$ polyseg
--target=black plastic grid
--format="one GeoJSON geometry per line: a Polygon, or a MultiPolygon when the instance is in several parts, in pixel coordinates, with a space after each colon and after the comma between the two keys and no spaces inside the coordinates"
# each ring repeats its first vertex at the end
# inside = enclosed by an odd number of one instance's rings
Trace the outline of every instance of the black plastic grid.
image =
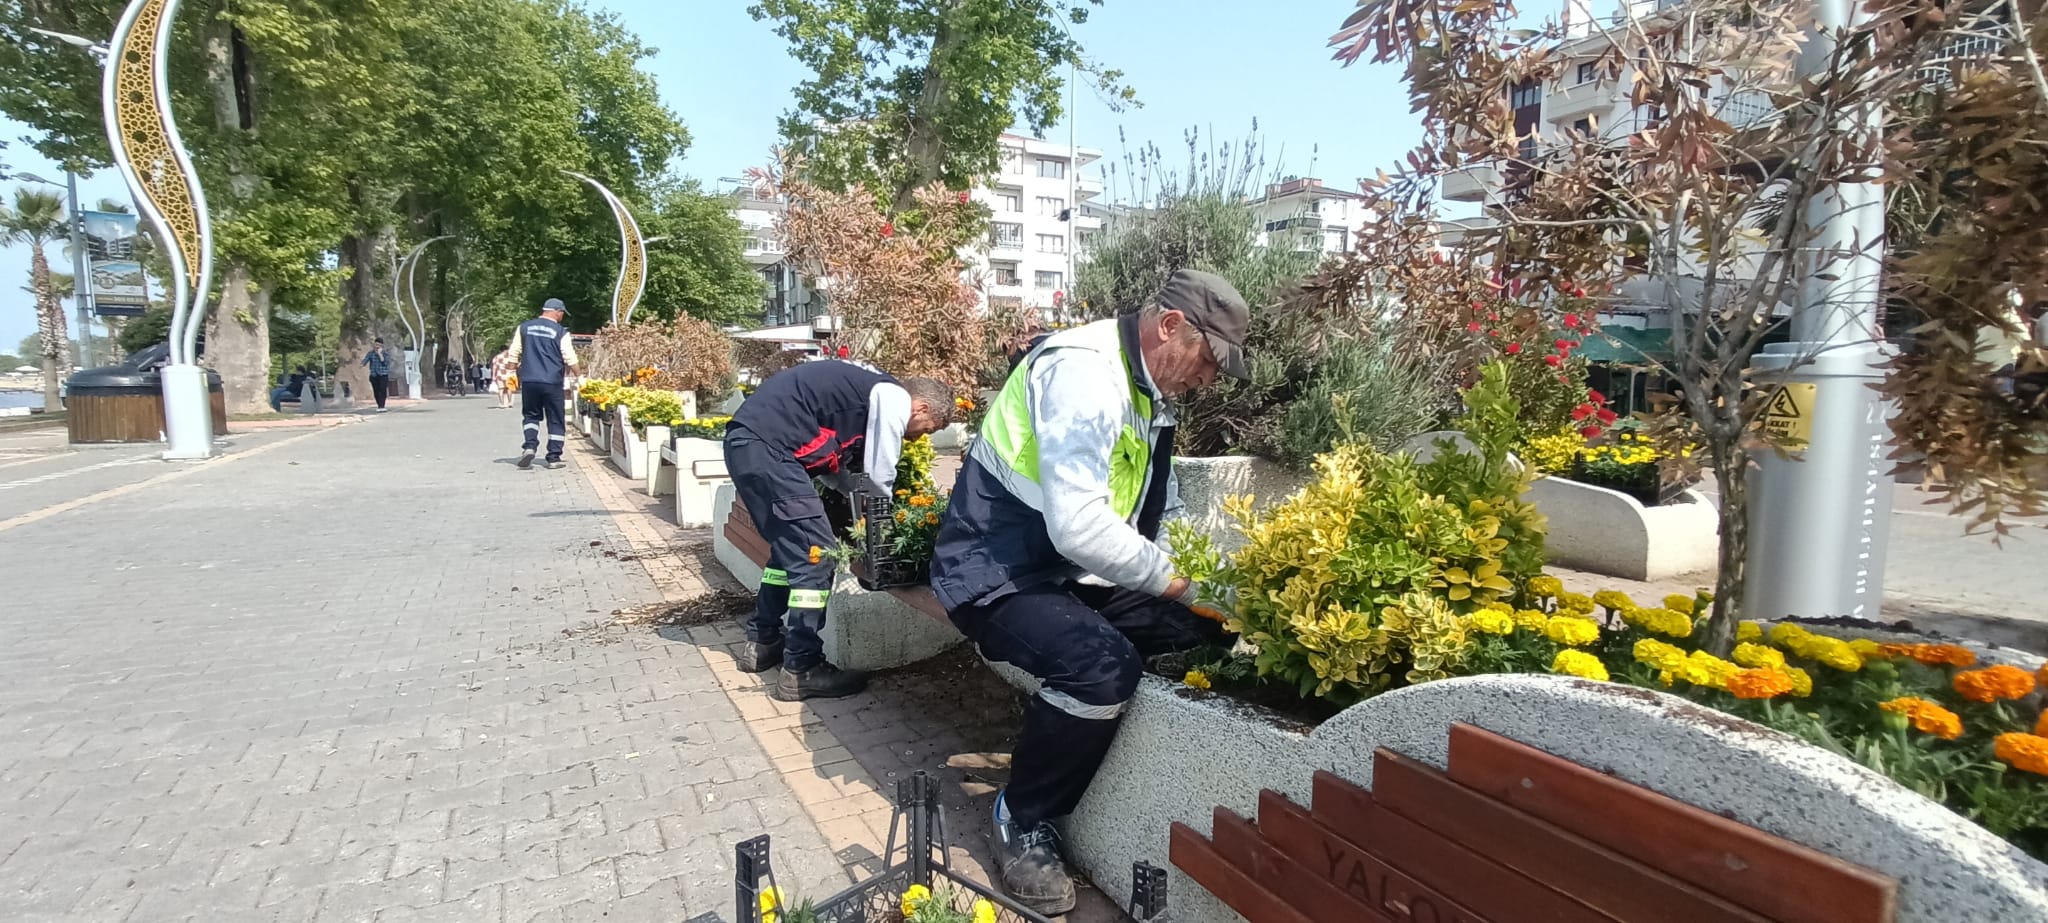
{"type": "Polygon", "coordinates": [[[862,587],[872,590],[921,585],[927,582],[927,568],[920,563],[901,559],[890,554],[889,549],[895,525],[891,498],[885,495],[868,495],[863,493],[859,502],[866,522],[864,555],[866,574],[861,577],[862,587]]]}

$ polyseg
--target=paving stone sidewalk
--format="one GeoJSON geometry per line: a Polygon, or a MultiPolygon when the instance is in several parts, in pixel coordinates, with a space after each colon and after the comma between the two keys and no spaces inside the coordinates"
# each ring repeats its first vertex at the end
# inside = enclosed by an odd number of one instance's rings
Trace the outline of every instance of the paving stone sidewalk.
{"type": "Polygon", "coordinates": [[[181,920],[730,920],[732,843],[761,831],[773,833],[783,882],[811,894],[844,885],[845,871],[694,646],[653,632],[608,628],[614,610],[656,602],[666,593],[623,548],[626,540],[580,470],[518,472],[510,464],[518,418],[477,401],[433,401],[39,519],[0,535],[0,569],[9,591],[0,608],[0,916],[8,920],[176,921],[181,920]]]}

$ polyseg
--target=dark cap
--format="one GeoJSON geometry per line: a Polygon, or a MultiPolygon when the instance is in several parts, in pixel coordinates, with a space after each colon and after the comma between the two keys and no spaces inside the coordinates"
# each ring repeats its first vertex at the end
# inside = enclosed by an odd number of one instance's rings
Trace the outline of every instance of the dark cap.
{"type": "Polygon", "coordinates": [[[1250,380],[1245,360],[1244,346],[1250,321],[1249,307],[1242,295],[1226,280],[1212,273],[1184,269],[1171,274],[1155,301],[1160,308],[1180,312],[1207,337],[1222,373],[1238,380],[1250,380]]]}
{"type": "Polygon", "coordinates": [[[541,309],[544,312],[566,312],[566,307],[564,302],[558,298],[549,298],[544,303],[541,309]]]}

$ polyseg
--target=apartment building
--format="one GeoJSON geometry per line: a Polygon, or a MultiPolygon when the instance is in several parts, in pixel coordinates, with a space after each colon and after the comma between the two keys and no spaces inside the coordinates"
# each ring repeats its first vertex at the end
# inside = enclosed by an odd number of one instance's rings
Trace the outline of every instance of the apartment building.
{"type": "Polygon", "coordinates": [[[786,260],[779,225],[785,206],[779,200],[761,195],[752,182],[735,178],[721,178],[718,185],[732,200],[731,213],[740,224],[744,235],[744,256],[767,283],[762,322],[769,327],[805,324],[823,310],[822,300],[786,260]]]}
{"type": "Polygon", "coordinates": [[[1259,246],[1283,246],[1298,250],[1334,254],[1348,252],[1360,225],[1366,220],[1363,194],[1327,187],[1317,178],[1287,177],[1283,181],[1268,185],[1264,194],[1250,203],[1260,223],[1259,246]]]}
{"type": "Polygon", "coordinates": [[[988,205],[993,213],[991,234],[983,247],[961,254],[972,272],[983,281],[987,304],[1031,307],[1050,313],[1072,285],[1074,267],[1104,223],[1106,208],[1096,200],[1102,193],[1101,180],[1085,178],[1082,171],[1102,157],[1098,149],[1058,144],[1041,139],[1006,134],[1000,139],[1001,161],[997,173],[972,193],[975,199],[988,205]]]}

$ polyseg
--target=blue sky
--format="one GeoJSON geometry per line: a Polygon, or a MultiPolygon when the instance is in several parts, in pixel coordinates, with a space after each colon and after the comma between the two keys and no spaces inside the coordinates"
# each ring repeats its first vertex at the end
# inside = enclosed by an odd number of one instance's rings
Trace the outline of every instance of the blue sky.
{"type": "MultiPolygon", "coordinates": [[[[1395,70],[1364,65],[1344,69],[1330,60],[1324,42],[1354,6],[1349,0],[1260,4],[1206,0],[1107,0],[1077,32],[1092,58],[1124,72],[1144,106],[1117,114],[1083,89],[1075,111],[1077,140],[1120,162],[1124,150],[1152,141],[1177,162],[1186,130],[1198,127],[1205,138],[1241,139],[1257,118],[1271,167],[1283,151],[1285,172],[1322,177],[1330,185],[1351,189],[1358,178],[1395,163],[1419,138],[1419,122],[1409,109],[1395,70]]],[[[659,53],[644,65],[656,78],[662,97],[692,131],[693,143],[675,169],[711,181],[765,163],[776,138],[776,119],[790,105],[792,88],[806,76],[768,25],[748,17],[745,0],[593,0],[592,7],[614,10],[659,53]]],[[[7,351],[35,327],[27,293],[28,251],[19,245],[0,252],[0,351],[7,351]]],[[[28,133],[24,126],[0,118],[0,135],[11,142],[4,159],[16,169],[62,181],[55,168],[15,141],[28,133]]],[[[84,181],[80,194],[88,204],[102,197],[128,198],[112,170],[84,181]]],[[[1062,143],[1069,133],[1064,121],[1045,134],[1062,143]]],[[[52,246],[49,257],[64,269],[61,248],[52,246]]]]}

